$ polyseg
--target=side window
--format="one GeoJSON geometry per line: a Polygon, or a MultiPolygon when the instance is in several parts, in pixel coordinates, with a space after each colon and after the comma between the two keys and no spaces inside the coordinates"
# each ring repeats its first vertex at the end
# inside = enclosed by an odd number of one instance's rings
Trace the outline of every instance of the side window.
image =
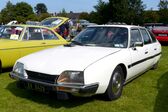
{"type": "Polygon", "coordinates": [[[28,40],[28,34],[29,32],[28,27],[25,31],[24,35],[22,40],[28,40]]]}
{"type": "Polygon", "coordinates": [[[154,34],[150,31],[148,31],[151,37],[152,41],[152,42],[156,42],[156,39],[154,34]]]}
{"type": "Polygon", "coordinates": [[[28,29],[27,27],[25,34],[23,38],[25,40],[43,40],[42,33],[41,34],[41,29],[39,28],[29,27],[28,29]]]}
{"type": "Polygon", "coordinates": [[[141,29],[141,32],[144,40],[144,44],[150,44],[151,42],[151,41],[150,37],[145,29],[141,29]]]}
{"type": "Polygon", "coordinates": [[[43,27],[42,31],[42,35],[43,33],[44,40],[58,40],[58,38],[51,30],[47,29],[44,29],[43,27]]]}
{"type": "Polygon", "coordinates": [[[131,29],[131,39],[130,46],[133,47],[134,43],[137,42],[142,42],[142,38],[139,30],[137,29],[131,29]]]}

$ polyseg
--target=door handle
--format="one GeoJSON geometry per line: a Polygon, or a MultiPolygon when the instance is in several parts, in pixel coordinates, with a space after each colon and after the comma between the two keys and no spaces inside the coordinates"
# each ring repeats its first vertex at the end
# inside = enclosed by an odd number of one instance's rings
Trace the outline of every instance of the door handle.
{"type": "Polygon", "coordinates": [[[43,44],[47,44],[44,42],[40,43],[43,44]]]}
{"type": "Polygon", "coordinates": [[[146,51],[145,54],[148,54],[148,51],[146,51]]]}

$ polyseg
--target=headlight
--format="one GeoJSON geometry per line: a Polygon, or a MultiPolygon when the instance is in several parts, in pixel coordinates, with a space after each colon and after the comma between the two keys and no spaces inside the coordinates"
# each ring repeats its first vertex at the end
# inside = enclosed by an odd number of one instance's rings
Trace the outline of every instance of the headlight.
{"type": "Polygon", "coordinates": [[[19,62],[17,62],[14,67],[13,70],[13,72],[17,73],[19,75],[23,75],[24,73],[24,64],[23,64],[19,62]]]}
{"type": "Polygon", "coordinates": [[[58,84],[71,84],[80,85],[84,85],[84,76],[83,72],[77,71],[66,71],[62,73],[61,74],[59,77],[57,81],[58,84]]]}

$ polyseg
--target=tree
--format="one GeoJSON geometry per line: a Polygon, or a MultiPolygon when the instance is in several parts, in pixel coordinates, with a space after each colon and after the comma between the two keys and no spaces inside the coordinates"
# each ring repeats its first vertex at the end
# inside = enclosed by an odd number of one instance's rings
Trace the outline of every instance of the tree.
{"type": "Polygon", "coordinates": [[[33,9],[31,6],[32,5],[27,4],[29,3],[23,2],[19,2],[21,3],[17,3],[15,7],[15,12],[16,20],[17,18],[19,22],[25,23],[27,20],[28,16],[34,14],[33,9]],[[20,20],[22,21],[19,21],[20,20]]]}
{"type": "MultiPolygon", "coordinates": [[[[106,23],[109,21],[116,22],[125,22],[129,24],[133,23],[134,24],[142,24],[142,15],[145,8],[145,4],[144,6],[142,0],[113,0],[109,0],[109,2],[105,2],[101,0],[99,0],[97,5],[95,6],[94,7],[96,11],[94,15],[97,15],[97,23],[101,24],[106,23]]],[[[92,14],[93,16],[93,13],[92,14]]]]}
{"type": "Polygon", "coordinates": [[[129,24],[138,24],[138,25],[143,23],[143,13],[146,6],[143,4],[142,0],[129,0],[129,6],[128,10],[129,10],[128,16],[128,20],[127,20],[129,24]]]}
{"type": "Polygon", "coordinates": [[[151,9],[152,10],[144,11],[143,15],[144,21],[144,23],[158,23],[160,18],[159,17],[158,11],[154,11],[151,9]]]}
{"type": "Polygon", "coordinates": [[[49,13],[42,13],[42,14],[38,16],[38,21],[41,21],[51,16],[49,13]]]}
{"type": "Polygon", "coordinates": [[[43,13],[47,13],[47,8],[45,4],[43,3],[39,3],[34,7],[35,11],[38,15],[43,13]]]}
{"type": "Polygon", "coordinates": [[[158,6],[160,10],[163,9],[168,9],[168,1],[166,0],[160,0],[160,2],[158,6]]]}
{"type": "Polygon", "coordinates": [[[10,1],[8,2],[7,3],[5,8],[1,10],[0,20],[2,20],[0,22],[4,24],[9,22],[10,21],[15,19],[15,16],[14,11],[15,5],[13,5],[10,1]]]}
{"type": "Polygon", "coordinates": [[[89,14],[87,12],[83,12],[79,15],[79,19],[82,19],[89,20],[89,14]]]}
{"type": "Polygon", "coordinates": [[[101,0],[99,0],[98,3],[98,5],[94,6],[94,7],[96,11],[96,13],[92,13],[92,17],[97,17],[95,18],[96,22],[96,23],[101,24],[107,23],[108,22],[110,17],[109,12],[109,7],[108,3],[105,2],[101,0]]]}
{"type": "Polygon", "coordinates": [[[65,9],[63,7],[62,11],[59,12],[58,16],[67,17],[68,15],[65,9]]]}
{"type": "Polygon", "coordinates": [[[167,0],[165,1],[166,0],[161,0],[158,6],[159,6],[159,9],[160,21],[162,23],[168,24],[168,1],[167,0]]]}

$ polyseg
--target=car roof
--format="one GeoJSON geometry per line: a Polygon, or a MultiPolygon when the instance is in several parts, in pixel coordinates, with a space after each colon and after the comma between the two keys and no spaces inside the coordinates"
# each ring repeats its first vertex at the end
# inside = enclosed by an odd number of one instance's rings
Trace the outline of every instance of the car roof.
{"type": "Polygon", "coordinates": [[[144,28],[144,27],[132,25],[108,25],[104,24],[106,25],[97,25],[87,26],[90,27],[122,27],[130,29],[131,28],[144,28]]]}
{"type": "Polygon", "coordinates": [[[50,29],[50,28],[43,26],[33,25],[21,24],[14,24],[12,25],[3,25],[6,26],[14,26],[27,27],[32,27],[41,28],[45,28],[50,29]]]}

